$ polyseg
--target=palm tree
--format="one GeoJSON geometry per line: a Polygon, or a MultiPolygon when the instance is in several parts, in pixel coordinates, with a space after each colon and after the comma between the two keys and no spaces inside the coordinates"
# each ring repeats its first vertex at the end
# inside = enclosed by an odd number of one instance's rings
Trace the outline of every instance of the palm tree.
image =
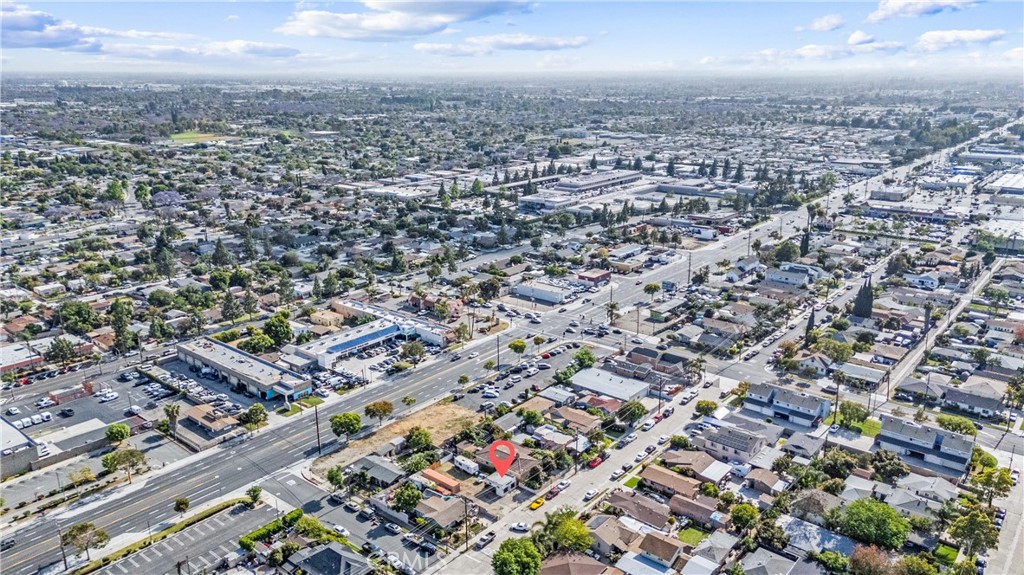
{"type": "Polygon", "coordinates": [[[620,315],[618,311],[620,307],[618,303],[613,301],[611,301],[604,305],[606,310],[608,318],[608,323],[613,323],[620,315]]]}
{"type": "Polygon", "coordinates": [[[164,410],[165,414],[168,418],[169,426],[172,434],[172,438],[174,438],[176,434],[176,428],[177,422],[180,412],[180,404],[176,403],[171,403],[164,406],[164,410]]]}
{"type": "Polygon", "coordinates": [[[696,376],[698,384],[703,381],[703,373],[706,363],[702,356],[698,356],[689,360],[687,363],[687,369],[692,375],[696,376]]]}

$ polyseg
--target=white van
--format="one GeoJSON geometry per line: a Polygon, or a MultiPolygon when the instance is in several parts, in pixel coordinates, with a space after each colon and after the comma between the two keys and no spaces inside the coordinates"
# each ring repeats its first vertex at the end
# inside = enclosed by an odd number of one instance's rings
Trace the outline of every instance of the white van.
{"type": "Polygon", "coordinates": [[[41,413],[42,421],[46,422],[51,421],[52,421],[53,417],[52,413],[48,411],[41,413]]]}
{"type": "Polygon", "coordinates": [[[33,424],[39,424],[43,422],[42,416],[38,414],[34,414],[31,416],[31,420],[33,424]]]}
{"type": "Polygon", "coordinates": [[[33,422],[31,418],[29,417],[25,417],[20,420],[20,421],[22,428],[26,428],[32,426],[33,422]]]}
{"type": "Polygon", "coordinates": [[[644,431],[648,431],[654,427],[656,423],[653,419],[648,419],[650,420],[645,421],[642,426],[641,429],[644,431]]]}

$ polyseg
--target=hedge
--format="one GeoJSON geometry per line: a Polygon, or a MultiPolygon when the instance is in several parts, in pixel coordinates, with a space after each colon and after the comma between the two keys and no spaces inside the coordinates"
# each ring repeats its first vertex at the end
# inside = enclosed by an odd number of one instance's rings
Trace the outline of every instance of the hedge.
{"type": "Polygon", "coordinates": [[[208,509],[142,540],[108,555],[101,559],[95,560],[73,571],[73,575],[85,575],[113,562],[128,556],[143,548],[160,541],[184,529],[200,522],[216,514],[248,500],[247,498],[239,498],[220,503],[208,509]]]}
{"type": "Polygon", "coordinates": [[[265,540],[282,531],[295,525],[304,513],[302,509],[296,509],[282,516],[283,518],[276,519],[267,524],[248,533],[240,538],[239,545],[248,552],[253,551],[256,542],[265,540]]]}

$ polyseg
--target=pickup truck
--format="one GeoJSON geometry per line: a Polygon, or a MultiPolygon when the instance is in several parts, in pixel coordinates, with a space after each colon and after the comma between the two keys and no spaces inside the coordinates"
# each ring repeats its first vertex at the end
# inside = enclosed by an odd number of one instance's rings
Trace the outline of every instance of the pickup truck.
{"type": "Polygon", "coordinates": [[[482,549],[495,539],[496,535],[495,531],[489,531],[479,539],[475,546],[477,550],[482,549]]]}

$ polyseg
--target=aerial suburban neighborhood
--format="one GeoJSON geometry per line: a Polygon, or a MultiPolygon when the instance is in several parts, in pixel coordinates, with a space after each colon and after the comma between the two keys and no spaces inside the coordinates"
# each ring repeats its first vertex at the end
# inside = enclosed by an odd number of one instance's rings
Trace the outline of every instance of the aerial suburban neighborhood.
{"type": "MultiPolygon", "coordinates": [[[[848,575],[1013,575],[1024,562],[1024,104],[1020,70],[969,77],[884,75],[810,75],[638,76],[434,77],[185,75],[160,72],[158,54],[137,68],[71,74],[3,73],[0,103],[0,444],[0,571],[5,574],[143,574],[848,575]]],[[[33,8],[3,4],[5,46],[22,55],[29,20],[41,16],[96,37],[147,38],[150,32],[90,29],[33,8]]],[[[419,52],[468,51],[471,58],[501,53],[511,36],[466,44],[415,44],[419,52]]],[[[958,2],[913,17],[964,17],[958,2]]],[[[883,1],[867,21],[907,16],[883,1]]],[[[849,49],[881,43],[857,31],[849,49]]],[[[384,8],[404,17],[439,7],[384,8]]],[[[297,27],[301,6],[281,30],[297,27]]]]}

